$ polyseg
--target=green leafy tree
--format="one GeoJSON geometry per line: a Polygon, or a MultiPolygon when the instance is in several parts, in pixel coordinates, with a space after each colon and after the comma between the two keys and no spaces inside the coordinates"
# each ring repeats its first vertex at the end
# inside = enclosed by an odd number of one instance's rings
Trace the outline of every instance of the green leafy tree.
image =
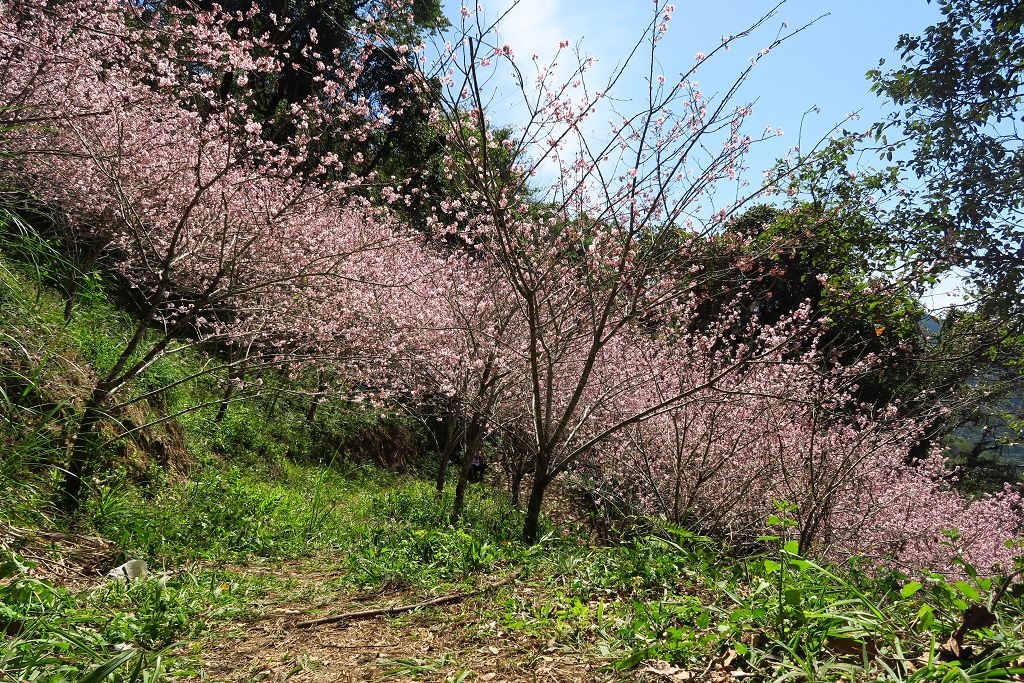
{"type": "Polygon", "coordinates": [[[1024,280],[1024,257],[1022,251],[1024,204],[1024,151],[1018,123],[1024,116],[1024,5],[1016,0],[938,0],[942,19],[919,35],[902,35],[897,45],[904,64],[893,70],[874,69],[868,73],[875,92],[891,99],[900,108],[885,125],[877,128],[883,156],[891,160],[898,147],[909,146],[910,157],[899,164],[923,181],[923,191],[906,209],[907,219],[927,228],[923,235],[947,264],[965,268],[995,313],[1006,316],[1022,313],[1020,291],[1024,280]],[[888,135],[899,136],[890,142],[888,135]]]}
{"type": "MultiPolygon", "coordinates": [[[[968,447],[968,462],[984,444],[992,413],[1006,414],[1006,406],[1018,406],[1022,383],[1021,360],[1024,355],[1024,223],[1024,143],[1024,133],[1018,127],[1024,116],[1024,4],[1014,0],[937,0],[942,19],[918,35],[902,35],[897,44],[903,64],[889,71],[881,67],[868,73],[876,93],[891,99],[900,108],[885,125],[876,127],[877,139],[884,143],[882,155],[891,160],[898,149],[905,146],[911,153],[896,165],[923,180],[921,193],[913,193],[897,212],[896,220],[919,229],[919,244],[926,244],[940,265],[962,268],[980,296],[973,310],[953,312],[943,323],[932,351],[931,383],[949,389],[959,385],[958,400],[945,426],[974,425],[983,437],[968,447]]],[[[1019,433],[1012,418],[998,420],[1002,435],[1019,433]]]]}
{"type": "Polygon", "coordinates": [[[882,239],[876,221],[865,212],[845,211],[843,205],[807,202],[785,209],[762,205],[752,207],[731,224],[723,242],[743,245],[738,250],[730,249],[732,274],[727,278],[744,296],[707,290],[707,307],[730,307],[741,301],[749,308],[749,315],[762,324],[773,325],[806,303],[811,306],[811,315],[825,324],[827,330],[819,341],[831,361],[850,366],[870,353],[889,356],[885,372],[861,379],[859,399],[880,406],[898,398],[922,348],[920,322],[926,313],[912,293],[912,283],[879,268],[889,247],[882,239]]]}

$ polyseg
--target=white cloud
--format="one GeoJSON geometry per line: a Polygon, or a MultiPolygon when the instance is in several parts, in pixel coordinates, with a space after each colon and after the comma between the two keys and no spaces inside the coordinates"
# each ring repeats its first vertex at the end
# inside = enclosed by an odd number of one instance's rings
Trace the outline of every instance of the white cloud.
{"type": "MultiPolygon", "coordinates": [[[[563,3],[558,0],[520,0],[502,21],[498,28],[499,37],[514,49],[518,63],[528,64],[533,54],[538,54],[542,63],[548,62],[554,55],[561,40],[579,38],[570,35],[565,24],[566,18],[563,3]]],[[[511,3],[506,3],[502,9],[507,9],[511,3]]]]}

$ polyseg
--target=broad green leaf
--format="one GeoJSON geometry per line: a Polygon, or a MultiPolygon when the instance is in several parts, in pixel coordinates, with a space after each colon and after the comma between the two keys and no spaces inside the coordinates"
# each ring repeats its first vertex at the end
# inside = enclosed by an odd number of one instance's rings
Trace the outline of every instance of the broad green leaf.
{"type": "Polygon", "coordinates": [[[970,584],[964,581],[959,581],[954,584],[959,591],[968,599],[977,601],[980,600],[980,596],[976,589],[970,584]]]}
{"type": "Polygon", "coordinates": [[[926,630],[930,628],[934,622],[934,612],[930,605],[924,604],[919,610],[917,617],[922,629],[926,630]]]}
{"type": "Polygon", "coordinates": [[[914,581],[906,584],[901,590],[901,598],[908,598],[914,595],[922,588],[922,583],[914,581]]]}

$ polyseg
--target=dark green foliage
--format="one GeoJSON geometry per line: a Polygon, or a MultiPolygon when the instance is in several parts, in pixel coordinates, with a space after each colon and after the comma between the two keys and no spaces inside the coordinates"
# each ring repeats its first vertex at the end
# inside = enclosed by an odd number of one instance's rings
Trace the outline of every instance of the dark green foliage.
{"type": "Polygon", "coordinates": [[[414,50],[399,50],[399,46],[417,46],[428,31],[447,25],[438,0],[415,0],[407,7],[413,21],[408,23],[406,13],[377,0],[228,0],[214,3],[210,0],[165,0],[166,5],[188,13],[197,10],[210,11],[216,4],[235,17],[226,27],[237,36],[267,36],[268,52],[281,63],[281,72],[250,75],[247,87],[239,88],[231,71],[220,75],[219,97],[245,97],[255,115],[263,120],[264,136],[282,145],[307,133],[296,128],[289,108],[337,83],[351,100],[364,99],[376,116],[390,110],[389,122],[377,128],[368,141],[339,125],[318,129],[302,149],[310,161],[310,167],[325,154],[333,153],[345,160],[345,167],[365,176],[376,170],[406,175],[409,169],[419,169],[438,149],[424,150],[421,144],[430,105],[404,78],[416,68],[414,50]],[[371,46],[362,45],[363,25],[370,21],[384,22],[388,34],[371,46]],[[350,64],[362,64],[354,89],[346,82],[352,70],[350,64]]]}
{"type": "MultiPolygon", "coordinates": [[[[697,297],[699,315],[692,324],[700,326],[717,322],[739,312],[731,332],[741,340],[752,324],[772,326],[796,313],[802,306],[809,306],[809,318],[819,324],[823,334],[814,340],[828,360],[848,367],[872,353],[886,356],[885,366],[859,383],[858,400],[881,407],[898,398],[906,398],[907,384],[924,344],[920,325],[926,311],[914,296],[912,283],[885,271],[884,265],[892,256],[874,216],[842,206],[811,201],[786,209],[757,204],[732,221],[725,232],[696,245],[688,241],[682,248],[703,250],[702,271],[694,276],[693,289],[697,297]]],[[[679,248],[662,238],[660,248],[673,254],[679,248]]]]}

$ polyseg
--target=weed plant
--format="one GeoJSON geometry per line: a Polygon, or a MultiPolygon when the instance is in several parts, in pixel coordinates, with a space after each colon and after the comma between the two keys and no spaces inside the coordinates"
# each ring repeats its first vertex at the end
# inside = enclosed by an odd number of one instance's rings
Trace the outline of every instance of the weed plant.
{"type": "Polygon", "coordinates": [[[535,556],[534,573],[541,587],[526,596],[510,594],[497,602],[493,616],[500,629],[527,633],[573,652],[587,651],[606,658],[615,670],[647,669],[656,661],[662,674],[680,680],[839,681],[1024,681],[1024,605],[1019,592],[1007,592],[993,605],[999,584],[963,563],[959,578],[926,572],[913,576],[877,569],[856,561],[840,567],[822,565],[798,555],[795,543],[765,536],[765,551],[742,557],[729,556],[714,541],[674,528],[662,534],[599,549],[549,538],[549,552],[535,556]],[[954,647],[954,636],[971,604],[991,609],[995,622],[966,629],[963,644],[954,647]]]}
{"type": "Polygon", "coordinates": [[[115,581],[78,593],[28,577],[29,566],[9,552],[0,559],[0,633],[7,634],[0,638],[0,681],[43,681],[47,683],[152,682],[198,673],[182,640],[198,636],[214,620],[246,614],[248,601],[266,589],[257,580],[218,570],[199,570],[159,576],[151,580],[115,581]]]}

